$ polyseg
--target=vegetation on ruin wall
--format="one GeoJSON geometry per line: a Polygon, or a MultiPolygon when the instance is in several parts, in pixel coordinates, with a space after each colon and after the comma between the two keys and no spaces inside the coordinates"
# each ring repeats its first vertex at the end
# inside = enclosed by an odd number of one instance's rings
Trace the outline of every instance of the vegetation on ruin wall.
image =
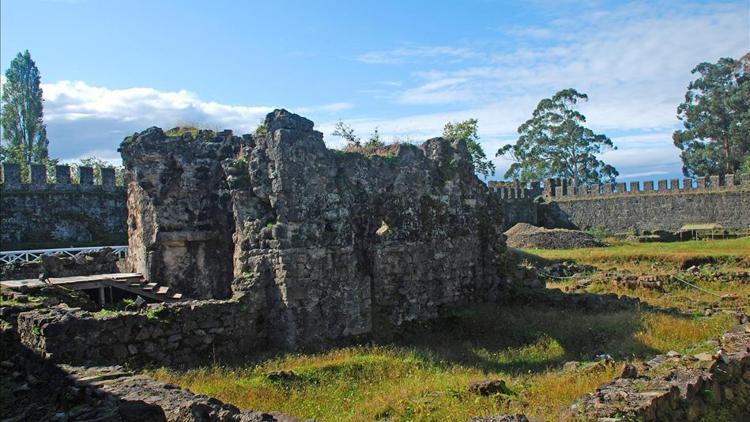
{"type": "Polygon", "coordinates": [[[337,349],[326,353],[291,355],[263,362],[256,366],[218,366],[181,372],[165,369],[157,370],[150,374],[163,381],[176,383],[198,393],[207,394],[241,407],[267,411],[275,410],[303,418],[314,418],[321,421],[390,419],[397,420],[468,420],[471,416],[496,414],[503,412],[521,412],[547,420],[554,420],[557,414],[575,399],[614,377],[619,367],[590,363],[596,353],[616,351],[618,361],[644,358],[671,350],[683,351],[690,345],[720,334],[733,324],[728,316],[688,319],[668,315],[625,311],[610,313],[564,312],[542,308],[483,306],[452,316],[434,331],[414,335],[408,343],[337,349]],[[499,377],[506,380],[511,392],[487,397],[472,394],[466,389],[470,382],[499,377]],[[563,371],[564,362],[573,360],[584,361],[577,369],[563,371]]]}

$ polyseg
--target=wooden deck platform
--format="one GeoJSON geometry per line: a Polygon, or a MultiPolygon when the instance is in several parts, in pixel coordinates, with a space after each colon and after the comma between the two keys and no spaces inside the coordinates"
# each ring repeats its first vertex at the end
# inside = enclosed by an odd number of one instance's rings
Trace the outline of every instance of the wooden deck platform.
{"type": "MultiPolygon", "coordinates": [[[[182,294],[174,292],[167,286],[160,286],[156,283],[148,283],[140,273],[113,273],[111,274],[101,274],[85,276],[57,277],[49,277],[49,284],[56,285],[75,290],[99,289],[100,293],[100,300],[103,304],[105,299],[104,288],[116,288],[122,290],[154,300],[164,302],[177,301],[182,299],[182,294]]],[[[13,289],[23,287],[38,287],[47,284],[38,279],[22,279],[20,280],[8,280],[0,281],[0,287],[13,289]]]]}

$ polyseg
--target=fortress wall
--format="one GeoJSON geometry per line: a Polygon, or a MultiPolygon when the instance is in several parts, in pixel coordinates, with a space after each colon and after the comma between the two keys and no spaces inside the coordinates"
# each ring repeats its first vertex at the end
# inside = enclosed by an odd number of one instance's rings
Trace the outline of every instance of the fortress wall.
{"type": "Polygon", "coordinates": [[[750,227],[750,179],[726,175],[699,179],[694,183],[689,179],[683,180],[681,185],[677,179],[669,180],[638,182],[612,184],[605,184],[595,189],[576,187],[558,180],[550,180],[545,183],[550,187],[545,198],[547,202],[540,205],[538,212],[540,223],[547,227],[561,227],[587,229],[599,227],[614,232],[654,230],[676,231],[685,224],[698,223],[717,223],[726,228],[740,229],[750,227]]]}
{"type": "Polygon", "coordinates": [[[541,195],[543,192],[540,182],[536,182],[522,183],[518,181],[510,182],[489,181],[490,194],[501,204],[503,227],[504,231],[517,223],[528,223],[534,225],[538,225],[539,223],[537,206],[534,201],[537,196],[541,195]]]}
{"type": "Polygon", "coordinates": [[[115,171],[111,168],[102,168],[101,184],[94,184],[93,167],[82,167],[78,168],[80,183],[71,183],[71,168],[65,164],[55,168],[56,183],[48,183],[46,166],[31,165],[31,183],[21,183],[20,166],[3,162],[2,169],[3,181],[0,185],[0,250],[9,250],[22,248],[78,246],[82,243],[106,245],[123,244],[127,241],[125,187],[115,186],[115,171]]]}
{"type": "Polygon", "coordinates": [[[234,226],[231,206],[222,167],[222,160],[233,156],[239,139],[226,132],[216,135],[206,130],[193,137],[169,138],[159,128],[152,128],[143,132],[138,138],[127,138],[120,147],[124,162],[127,191],[128,264],[129,270],[143,274],[146,279],[164,283],[192,298],[227,298],[231,296],[233,244],[231,238],[234,226]]]}

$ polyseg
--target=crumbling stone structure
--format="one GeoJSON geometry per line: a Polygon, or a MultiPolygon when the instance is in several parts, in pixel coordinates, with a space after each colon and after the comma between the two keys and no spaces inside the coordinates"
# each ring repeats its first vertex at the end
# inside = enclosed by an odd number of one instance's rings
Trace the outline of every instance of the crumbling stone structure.
{"type": "Polygon", "coordinates": [[[599,386],[596,391],[580,398],[561,416],[561,420],[598,420],[677,421],[721,420],[746,420],[750,406],[750,332],[746,324],[733,332],[725,333],[719,341],[711,340],[707,346],[719,351],[682,356],[673,352],[655,357],[639,369],[632,366],[612,382],[599,386]]]}
{"type": "MultiPolygon", "coordinates": [[[[576,187],[566,180],[550,179],[544,183],[490,182],[490,192],[501,205],[498,209],[505,229],[521,222],[552,228],[603,228],[613,232],[666,230],[673,231],[688,223],[718,223],[730,229],[750,227],[750,179],[732,175],[725,175],[699,179],[667,180],[609,184],[593,187],[576,187]]],[[[71,167],[59,165],[55,171],[56,183],[47,183],[48,177],[44,166],[31,165],[31,183],[22,184],[18,165],[5,163],[2,168],[5,175],[0,189],[0,250],[47,247],[51,245],[79,246],[83,243],[107,245],[124,243],[127,236],[127,202],[125,188],[114,185],[114,170],[102,169],[103,183],[94,185],[93,168],[79,167],[81,183],[71,184],[71,167]]],[[[232,225],[231,212],[222,214],[221,222],[205,217],[217,215],[202,209],[203,215],[185,215],[187,227],[194,222],[207,229],[172,230],[171,238],[162,241],[193,248],[202,248],[210,254],[216,251],[213,237],[227,230],[214,230],[212,225],[232,225]]],[[[183,194],[199,197],[202,192],[210,197],[205,188],[213,182],[206,181],[206,186],[194,185],[181,187],[183,194]]],[[[218,171],[217,163],[205,168],[198,162],[211,157],[197,155],[193,164],[196,171],[218,171]]],[[[212,149],[219,146],[208,141],[200,154],[212,154],[212,149]]],[[[152,164],[158,167],[172,165],[156,161],[152,164]]],[[[226,131],[218,137],[233,137],[226,131]]],[[[226,286],[223,294],[229,294],[226,286]]],[[[203,136],[214,137],[206,132],[203,136]]]]}
{"type": "Polygon", "coordinates": [[[63,305],[48,309],[21,313],[18,317],[18,332],[21,342],[30,349],[57,362],[79,365],[91,363],[106,364],[117,364],[128,363],[133,366],[160,365],[194,365],[216,359],[230,359],[256,351],[262,351],[268,348],[266,324],[257,301],[248,297],[241,300],[218,300],[190,301],[168,304],[152,305],[145,313],[125,312],[99,317],[82,309],[71,309],[63,305]]]}
{"type": "Polygon", "coordinates": [[[226,298],[232,295],[263,296],[271,343],[284,348],[364,335],[403,323],[435,318],[442,307],[496,299],[505,285],[499,258],[504,249],[501,212],[495,199],[475,175],[465,143],[437,138],[418,146],[405,144],[392,146],[371,157],[327,149],[311,121],[279,109],[266,117],[264,133],[237,137],[226,131],[217,135],[207,132],[170,137],[155,127],[127,139],[121,146],[128,181],[129,266],[134,270],[197,298],[226,298]]]}

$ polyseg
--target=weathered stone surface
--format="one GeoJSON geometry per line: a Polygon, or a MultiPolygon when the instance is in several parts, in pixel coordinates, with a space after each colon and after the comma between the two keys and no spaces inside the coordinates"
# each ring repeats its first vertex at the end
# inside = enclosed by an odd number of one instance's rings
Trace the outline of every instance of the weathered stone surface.
{"type": "Polygon", "coordinates": [[[632,364],[628,363],[624,363],[622,367],[618,376],[618,378],[637,378],[638,376],[638,370],[636,366],[632,364]]]}
{"type": "Polygon", "coordinates": [[[66,166],[57,166],[64,170],[58,174],[58,183],[48,184],[43,177],[41,181],[33,179],[31,184],[21,184],[19,180],[9,180],[8,175],[17,174],[7,170],[18,165],[3,163],[5,179],[0,186],[0,250],[8,250],[24,248],[33,248],[37,245],[66,242],[95,242],[101,245],[124,244],[127,235],[126,222],[127,213],[124,188],[113,184],[70,184],[70,169],[66,166]],[[67,173],[67,179],[59,176],[67,173]]]}
{"type": "Polygon", "coordinates": [[[534,226],[527,223],[518,223],[505,232],[507,245],[516,248],[568,249],[574,248],[595,247],[603,246],[604,244],[588,233],[577,230],[559,229],[550,229],[534,226]]]}
{"type": "Polygon", "coordinates": [[[144,375],[133,375],[122,371],[121,367],[75,367],[65,365],[61,367],[77,385],[94,387],[99,390],[99,394],[115,399],[124,421],[152,421],[197,422],[209,421],[224,422],[234,421],[243,422],[294,422],[298,420],[275,412],[269,413],[241,410],[230,404],[224,403],[217,399],[203,395],[198,395],[174,385],[156,381],[144,375]]]}
{"type": "Polygon", "coordinates": [[[248,410],[242,410],[214,398],[194,394],[175,385],[159,382],[143,375],[137,375],[119,365],[85,367],[62,364],[54,364],[20,345],[11,332],[0,330],[0,353],[5,360],[0,367],[0,374],[12,397],[3,398],[13,400],[13,404],[3,403],[3,421],[96,421],[119,422],[274,422],[292,422],[296,419],[274,412],[267,413],[248,410]]]}
{"type": "Polygon", "coordinates": [[[231,294],[230,285],[232,277],[232,215],[228,195],[224,190],[225,180],[221,165],[223,159],[232,156],[239,143],[240,139],[224,133],[218,135],[202,130],[195,138],[188,133],[179,138],[167,137],[160,128],[151,128],[125,140],[120,147],[126,169],[126,182],[128,186],[128,202],[129,268],[151,280],[164,281],[176,290],[195,298],[228,298],[231,294]]]}
{"type": "Polygon", "coordinates": [[[216,359],[241,356],[256,350],[263,350],[268,348],[267,318],[260,303],[263,299],[261,294],[242,297],[231,300],[192,301],[168,304],[152,305],[142,313],[122,312],[115,315],[98,318],[89,312],[69,308],[64,305],[18,314],[17,329],[21,342],[30,349],[54,361],[81,365],[86,363],[105,364],[127,363],[137,366],[150,364],[165,365],[194,365],[216,359]]]}
{"type": "Polygon", "coordinates": [[[496,380],[488,380],[471,383],[468,388],[470,392],[480,395],[485,396],[502,393],[506,394],[510,392],[510,391],[503,380],[498,379],[496,380]]]}
{"type": "Polygon", "coordinates": [[[613,197],[604,197],[600,196],[588,197],[554,198],[547,203],[540,205],[538,223],[547,227],[574,228],[584,230],[595,228],[604,228],[612,232],[625,232],[629,230],[646,231],[662,230],[675,231],[684,225],[698,222],[703,223],[717,223],[726,228],[747,228],[750,223],[750,185],[742,185],[719,191],[682,191],[673,193],[624,195],[613,197]]]}
{"type": "Polygon", "coordinates": [[[129,182],[130,234],[130,268],[197,297],[228,297],[230,290],[239,293],[255,289],[264,290],[272,343],[280,346],[319,345],[331,340],[359,336],[405,322],[435,318],[442,307],[496,299],[506,284],[497,261],[503,251],[502,218],[496,199],[475,175],[464,142],[432,139],[419,146],[403,144],[389,147],[383,156],[370,157],[326,149],[321,133],[313,130],[312,121],[279,109],[266,117],[264,134],[235,137],[230,134],[169,137],[155,127],[126,140],[121,147],[129,182]]]}
{"type": "Polygon", "coordinates": [[[675,353],[658,356],[648,362],[646,370],[637,377],[621,377],[610,383],[598,387],[597,391],[578,399],[564,416],[564,420],[607,420],[604,418],[619,418],[623,420],[660,421],[700,421],[711,409],[716,410],[719,402],[724,415],[743,421],[750,406],[750,333],[743,329],[727,333],[721,339],[720,352],[696,358],[692,356],[682,357],[675,353]]]}

